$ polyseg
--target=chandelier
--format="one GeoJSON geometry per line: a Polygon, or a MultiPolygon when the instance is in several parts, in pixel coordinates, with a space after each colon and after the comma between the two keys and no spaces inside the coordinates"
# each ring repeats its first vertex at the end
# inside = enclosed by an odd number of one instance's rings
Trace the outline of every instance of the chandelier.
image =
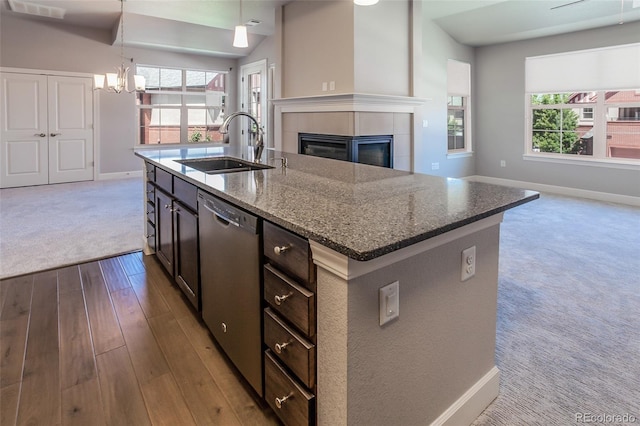
{"type": "MultiPolygon", "coordinates": [[[[129,91],[129,67],[124,67],[124,0],[120,0],[121,5],[120,24],[120,48],[121,64],[119,67],[115,67],[117,73],[107,73],[103,75],[94,75],[94,88],[105,90],[109,92],[118,93],[124,92],[131,93],[135,91],[145,91],[145,78],[141,75],[134,75],[134,79],[135,89],[129,91]],[[107,87],[103,86],[106,79],[107,87]]],[[[134,62],[131,57],[131,62],[134,62]]]]}

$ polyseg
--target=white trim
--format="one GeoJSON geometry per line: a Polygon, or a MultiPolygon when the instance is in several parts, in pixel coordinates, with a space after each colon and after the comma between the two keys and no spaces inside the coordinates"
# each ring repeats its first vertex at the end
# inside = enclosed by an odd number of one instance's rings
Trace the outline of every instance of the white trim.
{"type": "MultiPolygon", "coordinates": [[[[260,73],[260,82],[261,98],[260,103],[263,115],[261,124],[263,128],[265,137],[265,142],[269,147],[270,141],[268,140],[269,128],[268,93],[267,60],[263,59],[240,66],[238,82],[238,91],[239,95],[238,99],[241,106],[247,100],[248,96],[246,92],[247,86],[243,79],[249,75],[256,72],[260,73]]],[[[249,133],[244,138],[240,134],[238,139],[244,147],[249,143],[249,133]]],[[[237,109],[249,113],[249,107],[245,104],[244,108],[237,109]]]]}
{"type": "Polygon", "coordinates": [[[472,157],[474,153],[473,151],[465,151],[463,152],[448,152],[446,156],[447,159],[452,159],[468,157],[472,157]]]}
{"type": "Polygon", "coordinates": [[[62,76],[71,77],[89,77],[93,80],[94,74],[88,73],[75,72],[59,71],[52,70],[30,69],[18,68],[4,67],[0,67],[0,72],[15,73],[27,74],[44,75],[62,76]]]}
{"type": "Polygon", "coordinates": [[[494,366],[477,382],[435,420],[431,424],[431,426],[450,425],[454,426],[461,425],[469,425],[474,422],[477,418],[499,394],[499,384],[500,372],[498,368],[494,366]]]}
{"type": "Polygon", "coordinates": [[[560,186],[519,181],[485,176],[474,175],[462,178],[467,180],[528,189],[537,191],[569,196],[574,197],[578,197],[607,202],[617,203],[640,207],[640,197],[586,190],[560,186]]]}
{"type": "Polygon", "coordinates": [[[594,158],[589,156],[564,154],[531,154],[523,154],[523,160],[528,161],[534,161],[578,165],[610,168],[632,170],[640,170],[640,161],[606,158],[594,158]]]}
{"type": "Polygon", "coordinates": [[[504,213],[499,213],[491,216],[409,246],[368,261],[356,261],[321,244],[312,240],[309,241],[312,251],[313,262],[321,268],[347,281],[361,276],[396,263],[403,260],[451,242],[501,223],[504,213]]]}
{"type": "Polygon", "coordinates": [[[135,177],[140,178],[144,176],[142,170],[137,170],[135,171],[122,172],[102,173],[98,175],[98,180],[109,180],[129,178],[135,177]]]}
{"type": "Polygon", "coordinates": [[[369,94],[355,93],[350,94],[322,95],[303,97],[272,99],[273,104],[283,112],[335,112],[339,111],[356,112],[388,112],[413,113],[415,108],[430,100],[425,98],[369,94]]]}

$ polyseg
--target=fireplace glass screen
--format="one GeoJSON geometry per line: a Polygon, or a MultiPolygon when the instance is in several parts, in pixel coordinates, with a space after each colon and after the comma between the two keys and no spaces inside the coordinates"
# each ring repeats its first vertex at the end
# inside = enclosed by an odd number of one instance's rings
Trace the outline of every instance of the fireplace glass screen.
{"type": "Polygon", "coordinates": [[[309,155],[385,167],[389,168],[393,167],[393,135],[367,136],[351,136],[316,134],[300,133],[298,138],[299,140],[299,153],[309,155]]]}

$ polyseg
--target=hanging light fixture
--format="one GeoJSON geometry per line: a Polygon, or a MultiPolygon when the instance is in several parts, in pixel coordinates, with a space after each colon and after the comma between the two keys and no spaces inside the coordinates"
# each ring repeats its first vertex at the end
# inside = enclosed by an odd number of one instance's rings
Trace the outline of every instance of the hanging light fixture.
{"type": "Polygon", "coordinates": [[[242,0],[239,0],[240,24],[235,27],[233,46],[239,48],[248,48],[247,28],[242,22],[242,0]]]}
{"type": "Polygon", "coordinates": [[[364,6],[368,6],[372,5],[377,4],[379,0],[354,0],[354,4],[364,6]]]}
{"type": "MultiPolygon", "coordinates": [[[[135,91],[145,91],[145,78],[141,75],[134,75],[135,90],[129,90],[128,78],[129,68],[124,66],[124,0],[120,0],[121,4],[120,27],[120,49],[121,63],[120,67],[116,67],[116,73],[107,73],[103,75],[94,75],[94,89],[102,89],[110,92],[119,93],[123,92],[131,93],[135,91]],[[107,88],[104,87],[105,79],[107,83],[107,88]]],[[[132,58],[130,62],[134,62],[132,58]]]]}

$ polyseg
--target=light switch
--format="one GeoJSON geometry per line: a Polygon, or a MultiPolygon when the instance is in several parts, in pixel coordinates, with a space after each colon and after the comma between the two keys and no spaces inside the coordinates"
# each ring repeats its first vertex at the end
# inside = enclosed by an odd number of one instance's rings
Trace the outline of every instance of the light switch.
{"type": "Polygon", "coordinates": [[[399,316],[399,281],[396,281],[379,289],[379,323],[381,326],[394,319],[399,316]]]}

